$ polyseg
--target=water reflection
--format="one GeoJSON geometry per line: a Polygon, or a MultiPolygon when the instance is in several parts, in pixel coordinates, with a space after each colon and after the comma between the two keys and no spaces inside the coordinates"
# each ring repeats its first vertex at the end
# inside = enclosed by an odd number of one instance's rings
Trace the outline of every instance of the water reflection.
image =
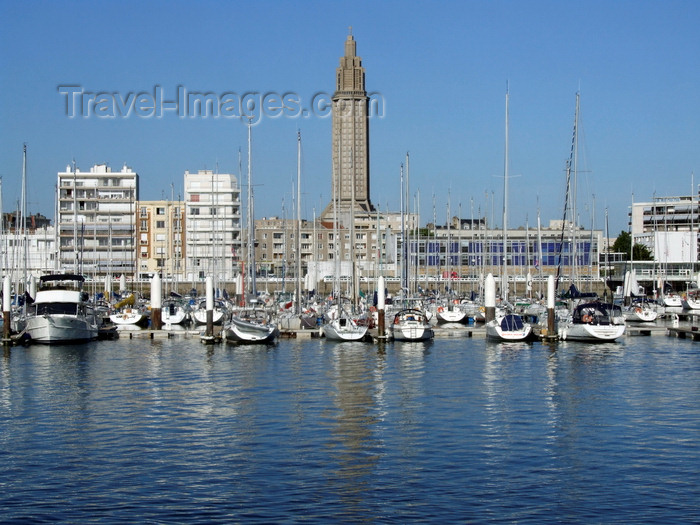
{"type": "Polygon", "coordinates": [[[381,390],[381,374],[376,373],[380,360],[373,345],[353,343],[333,343],[330,350],[333,357],[334,412],[330,414],[331,433],[332,437],[328,443],[329,453],[335,465],[333,475],[329,480],[332,486],[331,490],[338,493],[344,503],[343,519],[351,519],[364,515],[363,494],[368,490],[372,475],[377,465],[383,445],[381,437],[377,435],[376,428],[379,422],[377,415],[377,392],[381,390]]]}
{"type": "Polygon", "coordinates": [[[432,343],[330,344],[322,340],[281,341],[275,347],[202,345],[195,339],[120,340],[75,347],[15,348],[0,361],[0,489],[0,504],[6,521],[54,520],[74,523],[90,521],[217,522],[257,521],[271,523],[298,520],[364,522],[397,521],[478,522],[489,516],[502,521],[559,522],[609,521],[688,522],[697,508],[700,453],[697,449],[700,360],[696,342],[654,337],[608,345],[564,344],[490,344],[481,339],[437,340],[432,343]]]}

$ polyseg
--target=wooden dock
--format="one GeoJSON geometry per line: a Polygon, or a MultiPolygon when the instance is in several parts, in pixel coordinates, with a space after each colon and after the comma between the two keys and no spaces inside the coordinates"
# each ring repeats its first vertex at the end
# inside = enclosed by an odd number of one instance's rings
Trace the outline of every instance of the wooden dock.
{"type": "Polygon", "coordinates": [[[700,330],[694,326],[689,328],[687,327],[679,328],[681,327],[672,327],[667,329],[668,335],[673,336],[679,338],[689,338],[693,340],[700,340],[700,330]]]}

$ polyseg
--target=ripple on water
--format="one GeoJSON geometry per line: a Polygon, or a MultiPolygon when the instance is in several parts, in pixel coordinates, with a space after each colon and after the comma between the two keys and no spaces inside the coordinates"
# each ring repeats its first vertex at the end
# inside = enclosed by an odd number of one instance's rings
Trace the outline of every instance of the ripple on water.
{"type": "Polygon", "coordinates": [[[273,347],[202,346],[196,341],[177,338],[151,342],[127,340],[70,347],[12,349],[0,363],[0,504],[8,521],[280,522],[284,521],[403,522],[647,522],[692,521],[700,516],[700,453],[699,449],[700,353],[692,342],[657,337],[625,339],[621,344],[498,345],[475,339],[436,340],[427,344],[333,344],[323,340],[283,341],[273,347]]]}

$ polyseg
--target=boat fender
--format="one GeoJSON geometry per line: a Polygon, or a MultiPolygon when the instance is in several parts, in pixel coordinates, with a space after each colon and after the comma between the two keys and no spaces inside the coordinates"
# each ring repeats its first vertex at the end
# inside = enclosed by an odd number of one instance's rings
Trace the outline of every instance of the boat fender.
{"type": "Polygon", "coordinates": [[[438,307],[437,311],[440,313],[444,312],[444,307],[440,306],[441,307],[438,307]]]}

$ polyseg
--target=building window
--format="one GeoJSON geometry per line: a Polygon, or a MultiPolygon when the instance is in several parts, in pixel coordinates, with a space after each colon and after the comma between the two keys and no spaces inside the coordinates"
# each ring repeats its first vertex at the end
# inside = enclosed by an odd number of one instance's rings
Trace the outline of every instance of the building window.
{"type": "Polygon", "coordinates": [[[160,229],[164,229],[165,227],[165,221],[156,221],[156,228],[160,229]]]}
{"type": "Polygon", "coordinates": [[[161,207],[157,207],[159,208],[156,208],[156,214],[159,215],[165,215],[165,208],[161,207]]]}
{"type": "Polygon", "coordinates": [[[148,231],[148,221],[146,220],[141,220],[140,223],[140,230],[143,231],[148,231]]]}

